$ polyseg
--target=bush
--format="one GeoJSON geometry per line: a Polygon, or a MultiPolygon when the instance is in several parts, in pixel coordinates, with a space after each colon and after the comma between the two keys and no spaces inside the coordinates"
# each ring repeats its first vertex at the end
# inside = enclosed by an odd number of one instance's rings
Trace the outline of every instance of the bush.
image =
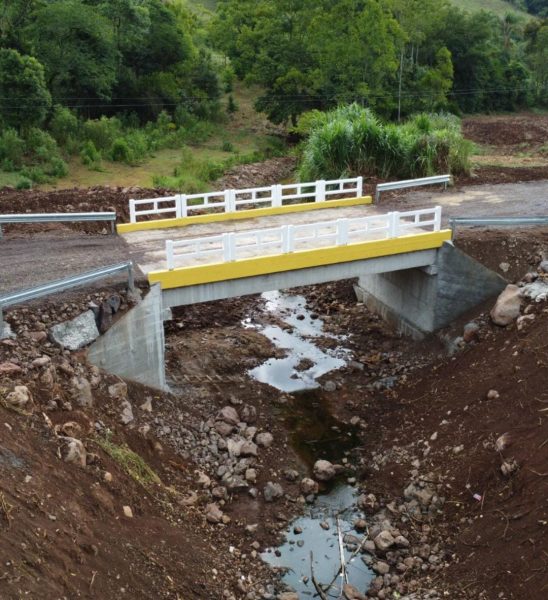
{"type": "Polygon", "coordinates": [[[97,169],[100,167],[102,159],[101,153],[97,149],[92,141],[86,141],[83,145],[80,152],[80,156],[83,164],[93,169],[97,169]]]}
{"type": "Polygon", "coordinates": [[[234,145],[229,141],[224,141],[221,146],[221,150],[225,152],[229,152],[231,153],[235,151],[234,145]]]}
{"type": "Polygon", "coordinates": [[[25,143],[21,138],[15,129],[7,128],[0,134],[0,159],[2,162],[4,170],[16,170],[22,166],[25,149],[25,143]],[[10,168],[6,169],[4,165],[8,165],[10,168]]]}
{"type": "Polygon", "coordinates": [[[32,180],[27,177],[22,176],[17,182],[16,185],[16,189],[19,190],[25,190],[33,188],[33,184],[32,180]]]}
{"type": "Polygon", "coordinates": [[[28,178],[33,182],[37,184],[43,184],[51,182],[51,178],[45,173],[41,167],[36,166],[32,166],[23,168],[20,172],[23,178],[28,178]]]}
{"type": "Polygon", "coordinates": [[[71,140],[78,137],[79,131],[79,122],[77,116],[69,109],[58,105],[54,107],[54,111],[49,128],[54,138],[60,145],[65,146],[71,140]]]}
{"type": "Polygon", "coordinates": [[[25,136],[26,152],[28,156],[32,157],[35,162],[46,164],[56,157],[60,157],[60,152],[56,141],[50,134],[43,130],[36,128],[32,128],[27,131],[25,136]]]}
{"type": "Polygon", "coordinates": [[[227,113],[232,114],[238,111],[238,106],[235,101],[232,95],[229,95],[228,99],[227,108],[227,113]]]}
{"type": "Polygon", "coordinates": [[[59,178],[66,177],[69,171],[67,163],[62,159],[58,157],[53,157],[48,165],[45,169],[46,174],[51,177],[55,178],[59,178]]]}
{"type": "Polygon", "coordinates": [[[131,151],[129,146],[127,142],[124,138],[117,138],[113,143],[112,148],[110,153],[110,157],[114,162],[118,162],[131,163],[133,159],[131,151]]]}
{"type": "Polygon", "coordinates": [[[439,114],[420,114],[399,125],[381,123],[371,111],[353,103],[323,114],[311,113],[296,126],[301,131],[309,130],[308,138],[303,144],[299,173],[302,180],[329,179],[361,174],[386,178],[395,177],[419,177],[448,172],[455,173],[468,172],[472,145],[462,137],[459,119],[453,115],[439,114]]]}
{"type": "Polygon", "coordinates": [[[122,136],[122,126],[120,120],[114,117],[108,118],[104,116],[97,120],[88,120],[83,123],[81,139],[93,142],[95,148],[102,152],[110,152],[114,142],[118,138],[122,136]]]}

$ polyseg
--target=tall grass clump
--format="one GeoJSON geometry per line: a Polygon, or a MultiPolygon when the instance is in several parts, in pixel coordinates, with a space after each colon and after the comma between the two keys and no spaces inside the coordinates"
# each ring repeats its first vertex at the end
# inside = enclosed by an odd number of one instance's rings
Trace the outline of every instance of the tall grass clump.
{"type": "Polygon", "coordinates": [[[298,131],[308,136],[302,146],[302,156],[299,171],[301,180],[332,179],[349,176],[364,175],[386,178],[399,177],[419,177],[449,172],[455,174],[468,172],[472,145],[462,137],[459,119],[453,115],[420,113],[401,125],[383,123],[368,109],[353,103],[326,113],[313,112],[305,115],[297,127],[298,131]]]}

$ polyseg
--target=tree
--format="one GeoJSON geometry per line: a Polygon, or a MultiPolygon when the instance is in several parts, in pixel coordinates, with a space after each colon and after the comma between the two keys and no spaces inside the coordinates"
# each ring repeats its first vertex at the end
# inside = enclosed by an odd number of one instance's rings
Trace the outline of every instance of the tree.
{"type": "Polygon", "coordinates": [[[33,57],[21,54],[17,51],[12,49],[0,49],[0,121],[4,127],[13,127],[19,129],[27,128],[33,126],[39,126],[44,122],[51,104],[51,96],[47,89],[45,79],[43,66],[33,57]]]}
{"type": "Polygon", "coordinates": [[[48,85],[55,100],[62,104],[89,105],[88,100],[109,100],[116,78],[117,54],[112,24],[92,7],[73,0],[62,0],[48,5],[37,11],[32,33],[36,56],[45,66],[48,85]]]}

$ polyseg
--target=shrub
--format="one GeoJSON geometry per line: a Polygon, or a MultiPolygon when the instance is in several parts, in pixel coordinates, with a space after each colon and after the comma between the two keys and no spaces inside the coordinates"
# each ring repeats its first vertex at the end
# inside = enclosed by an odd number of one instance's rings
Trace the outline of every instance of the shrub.
{"type": "Polygon", "coordinates": [[[62,159],[58,157],[53,157],[50,162],[45,169],[45,173],[49,176],[55,178],[59,178],[66,177],[69,171],[67,163],[62,159]]]}
{"type": "Polygon", "coordinates": [[[102,158],[101,154],[96,148],[92,141],[89,140],[83,143],[80,153],[80,156],[83,164],[93,169],[96,169],[100,167],[102,158]]]}
{"type": "Polygon", "coordinates": [[[97,120],[88,120],[83,123],[81,139],[92,141],[97,150],[104,152],[109,152],[115,140],[122,135],[122,129],[121,122],[116,117],[108,118],[104,116],[97,120]]]}
{"type": "Polygon", "coordinates": [[[234,145],[229,141],[225,140],[222,144],[221,146],[221,150],[225,152],[229,152],[231,153],[235,151],[234,145]]]}
{"type": "Polygon", "coordinates": [[[232,95],[229,95],[228,97],[227,110],[228,114],[232,114],[238,111],[238,106],[235,101],[232,95]]]}
{"type": "Polygon", "coordinates": [[[16,185],[16,189],[19,190],[25,190],[33,188],[33,184],[32,180],[27,177],[23,176],[17,181],[16,185]]]}
{"type": "Polygon", "coordinates": [[[127,142],[124,138],[118,138],[114,140],[110,154],[110,158],[115,162],[131,163],[133,159],[131,151],[129,146],[127,142]]]}
{"type": "Polygon", "coordinates": [[[3,166],[4,170],[16,170],[22,166],[25,149],[25,143],[21,138],[15,129],[7,128],[0,135],[0,159],[4,166],[4,163],[11,166],[11,168],[7,169],[3,166]]]}
{"type": "Polygon", "coordinates": [[[50,183],[51,179],[43,170],[41,167],[36,166],[24,167],[20,172],[23,178],[28,178],[33,182],[37,184],[41,184],[50,183]]]}
{"type": "Polygon", "coordinates": [[[49,128],[55,140],[64,147],[68,141],[78,137],[79,131],[79,122],[77,116],[69,109],[58,105],[54,107],[54,111],[49,128]]]}

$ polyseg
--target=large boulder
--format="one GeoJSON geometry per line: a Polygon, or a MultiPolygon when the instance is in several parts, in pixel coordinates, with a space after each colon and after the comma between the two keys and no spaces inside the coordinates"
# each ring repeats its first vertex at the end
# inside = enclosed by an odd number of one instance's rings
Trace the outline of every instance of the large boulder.
{"type": "Polygon", "coordinates": [[[513,322],[519,316],[522,300],[520,293],[521,291],[519,287],[510,283],[499,296],[490,314],[492,321],[496,324],[502,326],[506,326],[513,322]]]}
{"type": "Polygon", "coordinates": [[[316,479],[320,481],[329,481],[335,477],[337,473],[335,466],[330,462],[326,460],[319,460],[315,462],[313,468],[313,472],[316,479]]]}
{"type": "Polygon", "coordinates": [[[49,331],[51,339],[56,343],[63,348],[73,351],[80,349],[90,344],[100,336],[99,331],[97,327],[93,311],[89,310],[71,320],[53,326],[49,331]]]}

